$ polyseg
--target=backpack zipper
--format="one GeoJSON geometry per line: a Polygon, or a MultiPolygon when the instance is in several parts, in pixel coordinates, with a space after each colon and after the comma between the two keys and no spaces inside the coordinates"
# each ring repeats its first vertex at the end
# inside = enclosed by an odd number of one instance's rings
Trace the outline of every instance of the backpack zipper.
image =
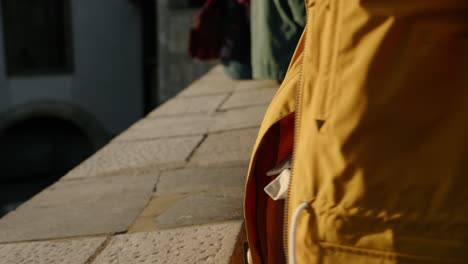
{"type": "MultiPolygon", "coordinates": [[[[285,205],[283,220],[283,245],[285,253],[286,263],[289,263],[291,256],[289,256],[289,233],[289,217],[291,214],[290,201],[291,191],[295,177],[296,165],[296,152],[299,145],[299,133],[301,116],[302,112],[301,113],[302,96],[304,81],[304,61],[306,57],[308,33],[310,25],[314,26],[314,22],[309,19],[313,19],[316,14],[312,14],[313,8],[317,8],[318,0],[306,0],[306,26],[304,30],[304,48],[301,60],[299,79],[296,90],[294,135],[294,141],[291,162],[291,173],[285,205]]],[[[337,25],[339,14],[333,12],[331,16],[333,30],[330,41],[333,46],[332,47],[328,54],[322,54],[325,56],[330,56],[326,63],[328,64],[325,70],[334,76],[335,71],[333,68],[337,67],[336,63],[337,59],[337,46],[339,35],[337,31],[339,31],[339,27],[337,25]]],[[[339,12],[341,1],[332,2],[332,0],[323,0],[321,4],[332,5],[339,9],[335,12],[339,12]]],[[[324,99],[324,101],[329,100],[330,94],[324,99]]],[[[328,86],[334,86],[334,83],[328,83],[328,86]]]]}
{"type": "Polygon", "coordinates": [[[286,263],[289,263],[289,257],[288,252],[289,248],[288,244],[289,230],[289,212],[290,208],[289,204],[291,193],[291,189],[295,167],[295,160],[296,152],[298,141],[299,133],[300,107],[301,89],[303,77],[303,67],[305,55],[305,49],[307,42],[307,27],[309,18],[308,13],[308,4],[305,5],[306,11],[306,26],[304,30],[304,34],[303,53],[301,58],[301,62],[299,74],[299,78],[298,82],[296,86],[295,97],[294,138],[292,154],[291,155],[291,173],[290,180],[288,186],[287,198],[286,198],[285,202],[283,220],[283,244],[284,252],[286,263]]]}

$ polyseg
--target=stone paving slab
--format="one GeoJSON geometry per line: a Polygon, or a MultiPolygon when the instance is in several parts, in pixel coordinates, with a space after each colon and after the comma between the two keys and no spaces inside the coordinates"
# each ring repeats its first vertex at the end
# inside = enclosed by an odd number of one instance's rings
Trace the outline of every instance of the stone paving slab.
{"type": "Polygon", "coordinates": [[[224,74],[222,66],[218,66],[198,80],[194,82],[188,87],[180,93],[179,92],[178,97],[192,97],[209,95],[218,94],[225,94],[233,92],[236,88],[238,81],[232,79],[224,74]]]}
{"type": "Polygon", "coordinates": [[[214,124],[210,127],[209,132],[213,132],[228,131],[237,129],[250,128],[260,127],[263,117],[268,105],[264,105],[262,106],[258,106],[232,110],[227,111],[216,114],[214,124]]]}
{"type": "Polygon", "coordinates": [[[247,172],[247,166],[234,166],[236,167],[218,168],[193,168],[162,172],[157,187],[156,195],[179,194],[218,190],[223,188],[236,186],[242,188],[244,185],[247,172]]]}
{"type": "Polygon", "coordinates": [[[149,114],[149,117],[170,116],[184,115],[203,114],[209,114],[215,112],[217,108],[221,105],[226,98],[227,98],[228,94],[207,95],[198,97],[177,97],[173,99],[168,101],[155,110],[149,114]]]}
{"type": "Polygon", "coordinates": [[[241,80],[236,83],[236,87],[235,91],[237,92],[242,91],[251,91],[269,89],[278,89],[279,85],[276,81],[270,80],[241,80]]]}
{"type": "Polygon", "coordinates": [[[147,174],[123,174],[110,177],[104,177],[64,181],[59,181],[0,220],[0,242],[9,242],[71,237],[113,233],[125,231],[143,210],[152,196],[158,178],[158,174],[148,172],[147,174]]]}
{"type": "Polygon", "coordinates": [[[128,233],[155,231],[171,228],[186,226],[229,221],[242,219],[243,211],[243,200],[244,186],[238,186],[230,187],[224,186],[218,186],[216,189],[200,192],[166,194],[161,196],[154,196],[146,208],[138,217],[129,229],[128,233]]]}
{"type": "Polygon", "coordinates": [[[224,66],[220,64],[218,64],[209,71],[208,74],[216,74],[220,75],[218,74],[224,75],[224,66]]]}
{"type": "Polygon", "coordinates": [[[187,159],[202,139],[202,136],[193,136],[189,137],[171,138],[145,141],[119,142],[112,142],[99,151],[94,155],[67,174],[63,179],[71,179],[109,175],[117,172],[137,170],[151,169],[155,170],[180,167],[184,165],[187,159]]]}
{"type": "Polygon", "coordinates": [[[277,90],[275,86],[272,88],[268,88],[242,92],[236,92],[231,95],[223,104],[220,108],[220,110],[226,110],[236,108],[240,108],[253,106],[264,105],[268,105],[275,94],[277,90]]]}
{"type": "Polygon", "coordinates": [[[170,194],[168,195],[158,196],[154,196],[148,204],[144,210],[133,223],[129,228],[128,233],[146,232],[155,231],[159,231],[161,228],[156,225],[155,219],[162,214],[176,203],[181,200],[189,196],[189,194],[170,194]]]}
{"type": "Polygon", "coordinates": [[[209,225],[187,228],[182,228],[150,233],[139,233],[135,234],[121,235],[114,237],[106,248],[92,264],[142,263],[143,264],[174,264],[179,263],[202,264],[229,264],[235,249],[237,239],[241,230],[241,222],[232,222],[223,224],[209,225]]]}
{"type": "Polygon", "coordinates": [[[178,94],[176,98],[185,98],[198,97],[212,95],[227,95],[235,91],[235,83],[230,83],[226,84],[224,80],[208,79],[200,80],[195,82],[180,93],[178,94]],[[213,83],[221,83],[220,86],[213,85],[213,83]]]}
{"type": "Polygon", "coordinates": [[[241,220],[243,217],[243,197],[244,189],[243,186],[241,187],[224,188],[220,187],[210,192],[190,195],[178,201],[161,214],[154,219],[155,226],[159,229],[175,228],[176,227],[196,225],[234,220],[241,220]]]}
{"type": "Polygon", "coordinates": [[[163,228],[182,226],[201,223],[215,219],[218,221],[224,221],[241,218],[240,214],[242,202],[243,191],[247,169],[247,165],[222,168],[193,168],[162,172],[160,176],[155,195],[148,205],[131,226],[128,232],[143,232],[159,230],[163,228]],[[191,200],[192,199],[205,201],[207,196],[210,201],[214,205],[208,210],[205,208],[206,204],[202,202],[194,205],[191,200]],[[192,214],[187,217],[182,217],[176,220],[175,219],[187,212],[192,214]],[[228,207],[224,207],[227,203],[228,207]],[[202,198],[199,197],[200,193],[202,198]]]}
{"type": "Polygon", "coordinates": [[[134,125],[129,129],[113,140],[118,141],[146,140],[151,139],[173,137],[181,136],[202,135],[206,133],[213,122],[213,117],[206,115],[195,115],[193,116],[181,116],[169,117],[145,118],[134,125]]]}
{"type": "Polygon", "coordinates": [[[252,149],[258,133],[258,128],[253,129],[247,129],[224,132],[216,134],[210,134],[195,152],[189,162],[189,166],[224,166],[228,164],[240,164],[247,165],[250,158],[252,149]]]}
{"type": "Polygon", "coordinates": [[[43,242],[39,242],[21,243],[0,245],[0,264],[18,264],[22,263],[27,264],[85,264],[88,260],[104,242],[106,238],[102,237],[103,238],[95,238],[71,240],[67,241],[43,242]]]}

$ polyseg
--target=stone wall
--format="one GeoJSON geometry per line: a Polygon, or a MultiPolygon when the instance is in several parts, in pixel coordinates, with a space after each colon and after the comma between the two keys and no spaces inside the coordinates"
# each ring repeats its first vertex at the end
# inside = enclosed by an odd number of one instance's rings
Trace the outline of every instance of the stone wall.
{"type": "Polygon", "coordinates": [[[157,1],[158,47],[157,88],[156,99],[158,103],[164,102],[179,92],[185,87],[206,72],[215,65],[215,62],[202,62],[194,60],[188,55],[188,49],[189,33],[193,22],[193,18],[200,8],[196,7],[190,7],[190,0],[162,0],[157,1]]]}

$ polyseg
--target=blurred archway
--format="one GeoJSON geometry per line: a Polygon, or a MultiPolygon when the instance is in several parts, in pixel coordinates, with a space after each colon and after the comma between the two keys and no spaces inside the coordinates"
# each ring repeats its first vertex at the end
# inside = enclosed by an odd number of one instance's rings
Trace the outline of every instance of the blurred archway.
{"type": "Polygon", "coordinates": [[[34,116],[16,121],[5,127],[0,133],[0,217],[57,180],[90,155],[96,150],[96,146],[91,137],[84,129],[72,121],[55,116],[34,116]]]}

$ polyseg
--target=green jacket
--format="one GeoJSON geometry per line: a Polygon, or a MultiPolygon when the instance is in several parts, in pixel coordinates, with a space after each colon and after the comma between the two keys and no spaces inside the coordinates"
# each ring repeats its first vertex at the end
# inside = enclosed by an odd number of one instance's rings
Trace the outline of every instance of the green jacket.
{"type": "Polygon", "coordinates": [[[282,81],[285,75],[292,55],[303,30],[306,21],[304,0],[251,0],[251,25],[252,57],[253,79],[270,79],[282,81]]]}

